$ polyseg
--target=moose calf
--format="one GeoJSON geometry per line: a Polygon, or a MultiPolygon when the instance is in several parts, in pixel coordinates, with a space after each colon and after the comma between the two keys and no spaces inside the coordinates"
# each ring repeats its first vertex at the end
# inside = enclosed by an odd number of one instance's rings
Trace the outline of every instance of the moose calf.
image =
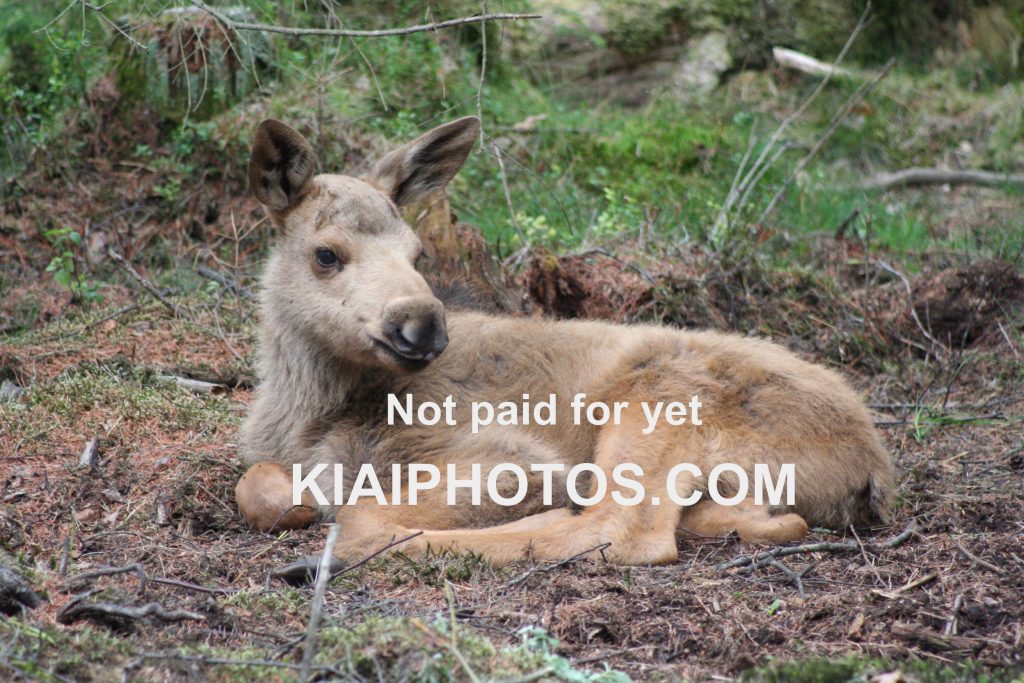
{"type": "MultiPolygon", "coordinates": [[[[496,564],[523,558],[561,560],[607,544],[604,556],[621,564],[669,563],[677,558],[677,529],[708,537],[735,532],[747,542],[779,543],[802,538],[810,525],[841,529],[885,519],[893,485],[893,467],[860,400],[835,372],[803,361],[774,343],[734,335],[654,326],[508,317],[445,308],[414,266],[422,245],[399,211],[445,187],[463,164],[479,133],[479,119],[469,116],[441,126],[384,156],[364,178],[315,173],[315,154],[305,137],[281,122],[267,119],[257,129],[249,166],[250,186],[279,232],[262,280],[259,387],[240,439],[244,456],[252,465],[238,483],[235,496],[243,516],[259,530],[298,528],[331,514],[341,523],[337,557],[351,560],[422,530],[397,549],[475,551],[496,564]],[[484,498],[475,505],[464,487],[449,505],[446,481],[419,495],[415,505],[364,497],[354,505],[319,506],[306,490],[302,505],[292,505],[292,464],[307,472],[318,463],[341,463],[348,480],[367,462],[386,480],[394,464],[429,463],[463,481],[478,463],[484,473],[498,463],[518,464],[527,474],[527,496],[512,508],[484,498]],[[666,489],[669,471],[680,463],[693,463],[701,476],[688,471],[673,479],[678,498],[708,489],[708,472],[721,463],[734,463],[752,477],[756,463],[777,475],[784,464],[795,465],[794,504],[755,505],[752,495],[729,507],[704,497],[694,505],[676,505],[666,489]],[[467,407],[475,401],[521,401],[524,394],[555,398],[558,416],[571,415],[570,401],[582,392],[591,400],[625,404],[617,423],[490,425],[471,431],[467,407]],[[555,474],[555,494],[544,500],[541,474],[530,466],[591,463],[610,477],[617,464],[637,464],[647,500],[627,507],[607,496],[594,506],[573,506],[564,494],[565,474],[555,474]],[[389,425],[385,415],[389,394],[440,403],[451,395],[455,403],[455,424],[389,425]],[[700,424],[648,426],[641,403],[685,401],[694,395],[701,401],[700,424]]],[[[333,491],[331,466],[317,479],[322,491],[333,491]]],[[[515,489],[509,475],[499,481],[503,492],[515,489]]]]}

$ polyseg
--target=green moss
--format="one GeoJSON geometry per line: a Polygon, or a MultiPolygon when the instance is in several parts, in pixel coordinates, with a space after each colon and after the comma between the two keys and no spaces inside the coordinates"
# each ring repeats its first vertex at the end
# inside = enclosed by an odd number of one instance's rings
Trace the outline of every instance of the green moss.
{"type": "Polygon", "coordinates": [[[607,36],[608,44],[626,54],[635,56],[644,54],[666,42],[672,24],[681,18],[685,9],[682,3],[677,0],[604,0],[601,4],[602,12],[607,22],[607,36]]]}
{"type": "Polygon", "coordinates": [[[768,665],[744,672],[739,679],[745,683],[867,683],[880,673],[899,671],[907,679],[919,683],[995,683],[1001,681],[1015,681],[1020,679],[1010,672],[1000,673],[987,673],[976,663],[949,664],[932,660],[895,663],[872,659],[850,657],[832,660],[815,658],[768,665]]]}
{"type": "Polygon", "coordinates": [[[93,680],[97,681],[116,680],[113,670],[125,664],[133,648],[127,640],[113,635],[108,631],[90,626],[74,630],[63,629],[52,625],[36,626],[20,619],[0,616],[0,636],[5,644],[4,659],[9,667],[31,679],[52,682],[68,680],[93,680]]]}
{"type": "Polygon", "coordinates": [[[320,648],[317,661],[329,665],[350,676],[374,679],[424,681],[461,681],[470,679],[501,680],[524,678],[531,680],[558,680],[579,683],[626,683],[630,678],[616,671],[592,672],[574,667],[564,658],[554,653],[558,643],[542,629],[531,627],[520,630],[520,643],[511,647],[497,648],[485,637],[464,624],[452,625],[446,616],[440,615],[430,623],[414,619],[370,618],[350,628],[329,627],[322,630],[319,639],[320,648]]]}

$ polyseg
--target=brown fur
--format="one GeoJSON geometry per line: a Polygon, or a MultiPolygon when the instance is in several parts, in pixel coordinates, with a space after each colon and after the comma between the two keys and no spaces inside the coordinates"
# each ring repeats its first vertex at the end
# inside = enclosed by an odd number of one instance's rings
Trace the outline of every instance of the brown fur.
{"type": "MultiPolygon", "coordinates": [[[[282,234],[263,277],[260,373],[263,381],[242,433],[242,451],[254,464],[235,490],[242,513],[258,528],[292,528],[310,520],[291,509],[289,474],[278,465],[344,462],[348,480],[363,462],[373,463],[386,488],[391,463],[419,462],[458,465],[460,474],[479,462],[485,475],[494,464],[558,462],[567,466],[591,461],[609,473],[622,461],[639,464],[647,496],[665,496],[666,473],[678,462],[693,462],[706,475],[719,462],[736,462],[753,477],[753,464],[796,463],[796,506],[770,510],[747,501],[731,508],[705,500],[687,509],[671,504],[621,507],[610,498],[580,511],[568,508],[564,493],[546,507],[540,499],[540,474],[530,475],[528,498],[514,509],[483,501],[446,505],[444,484],[420,497],[419,505],[380,506],[372,502],[326,509],[342,524],[338,555],[355,559],[412,530],[425,530],[401,549],[452,548],[479,552],[495,563],[514,560],[529,552],[536,558],[559,559],[611,542],[605,556],[627,565],[675,560],[677,527],[708,536],[735,532],[748,541],[784,542],[805,536],[809,524],[839,529],[886,518],[894,471],[861,401],[835,372],[807,363],[768,341],[710,332],[692,332],[652,326],[498,317],[474,311],[444,311],[413,266],[421,245],[395,209],[442,188],[458,170],[476,139],[479,122],[471,117],[442,126],[388,155],[365,179],[334,175],[313,176],[310,145],[296,132],[277,122],[265,122],[258,133],[249,169],[255,188],[282,234]],[[556,426],[492,427],[470,434],[469,405],[474,401],[521,401],[523,393],[537,399],[558,396],[556,426]],[[455,398],[457,426],[387,426],[387,393],[412,394],[417,403],[455,398]],[[687,400],[696,393],[702,402],[702,426],[660,424],[646,436],[640,402],[687,400]],[[573,426],[570,402],[578,391],[589,401],[630,401],[619,426],[573,426]],[[394,354],[395,324],[432,330],[421,342],[445,350],[434,358],[408,359],[394,354]],[[326,247],[336,252],[345,265],[329,270],[318,265],[313,254],[326,247]]],[[[706,478],[678,480],[693,490],[706,490],[706,478]]],[[[333,488],[330,469],[317,481],[329,497],[333,488]]]]}

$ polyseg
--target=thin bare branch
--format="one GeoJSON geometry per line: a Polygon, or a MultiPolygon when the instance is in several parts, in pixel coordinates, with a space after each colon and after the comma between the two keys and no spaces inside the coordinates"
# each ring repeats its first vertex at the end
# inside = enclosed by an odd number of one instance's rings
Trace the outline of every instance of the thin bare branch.
{"type": "Polygon", "coordinates": [[[490,21],[508,21],[537,19],[543,16],[538,14],[526,14],[504,13],[477,15],[428,24],[418,25],[400,28],[369,30],[288,27],[274,25],[235,21],[200,0],[192,0],[193,5],[207,12],[228,28],[235,31],[257,31],[299,36],[315,35],[320,36],[362,37],[369,38],[405,35],[422,32],[435,31],[453,27],[490,21]]]}
{"type": "Polygon", "coordinates": [[[178,310],[176,306],[172,303],[148,280],[144,277],[121,255],[111,248],[107,248],[107,254],[112,260],[135,280],[148,292],[170,311],[173,315],[177,316],[178,310]]]}
{"type": "Polygon", "coordinates": [[[886,77],[896,64],[895,58],[889,60],[873,77],[849,97],[833,118],[829,126],[810,150],[798,163],[787,179],[773,197],[760,216],[758,222],[763,223],[774,211],[781,202],[790,187],[797,177],[810,163],[834,134],[853,108],[862,100],[886,77]]]}
{"type": "Polygon", "coordinates": [[[330,525],[323,552],[319,563],[311,605],[310,617],[305,641],[301,672],[300,676],[303,683],[310,680],[313,660],[316,653],[317,636],[320,618],[326,587],[331,575],[331,562],[335,545],[339,534],[339,527],[337,523],[330,525]]]}

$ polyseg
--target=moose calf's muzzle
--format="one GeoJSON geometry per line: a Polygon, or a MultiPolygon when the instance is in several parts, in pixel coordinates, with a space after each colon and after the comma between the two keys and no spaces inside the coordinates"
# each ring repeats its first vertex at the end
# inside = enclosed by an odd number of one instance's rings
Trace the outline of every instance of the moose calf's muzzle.
{"type": "Polygon", "coordinates": [[[384,317],[383,331],[392,350],[404,359],[417,362],[431,361],[447,348],[448,340],[444,307],[436,298],[410,297],[392,302],[385,310],[384,317]]]}

